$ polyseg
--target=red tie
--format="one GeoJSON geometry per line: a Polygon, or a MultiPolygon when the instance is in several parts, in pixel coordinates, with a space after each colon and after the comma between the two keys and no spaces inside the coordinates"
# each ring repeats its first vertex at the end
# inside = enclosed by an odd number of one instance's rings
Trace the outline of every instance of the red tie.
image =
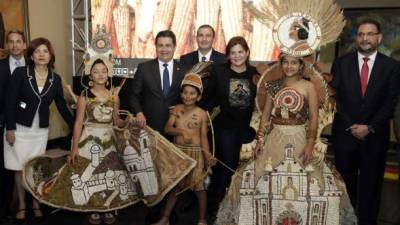
{"type": "Polygon", "coordinates": [[[360,76],[361,84],[362,96],[365,96],[365,94],[368,82],[368,78],[369,68],[367,63],[369,59],[368,57],[365,57],[363,58],[364,62],[362,66],[360,76]]]}

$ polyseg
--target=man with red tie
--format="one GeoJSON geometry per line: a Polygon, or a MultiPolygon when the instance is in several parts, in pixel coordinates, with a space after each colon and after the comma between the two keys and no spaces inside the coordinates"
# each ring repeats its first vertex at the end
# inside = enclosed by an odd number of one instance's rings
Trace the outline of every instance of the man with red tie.
{"type": "Polygon", "coordinates": [[[383,36],[380,29],[380,24],[374,20],[369,18],[363,20],[358,24],[356,41],[357,51],[343,56],[334,61],[331,72],[334,79],[329,83],[336,91],[337,111],[334,118],[332,129],[332,136],[336,167],[344,179],[352,203],[357,211],[360,225],[376,225],[379,210],[381,190],[390,133],[389,122],[393,112],[393,108],[399,87],[400,67],[396,61],[378,52],[378,47],[382,40],[383,36]]]}

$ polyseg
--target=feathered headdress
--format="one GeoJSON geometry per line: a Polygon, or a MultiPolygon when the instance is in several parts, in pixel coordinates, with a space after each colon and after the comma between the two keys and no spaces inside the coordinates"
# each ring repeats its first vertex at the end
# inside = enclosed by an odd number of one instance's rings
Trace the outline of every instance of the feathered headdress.
{"type": "Polygon", "coordinates": [[[90,45],[88,49],[87,48],[83,56],[83,60],[85,67],[84,74],[89,76],[91,68],[93,64],[97,59],[101,59],[104,63],[108,69],[108,76],[112,78],[113,71],[114,57],[113,59],[112,51],[109,34],[106,33],[104,25],[101,28],[98,24],[96,33],[92,40],[90,45]]]}
{"type": "Polygon", "coordinates": [[[203,88],[202,79],[203,78],[210,76],[210,73],[212,62],[200,62],[198,63],[192,67],[192,69],[187,72],[183,80],[182,79],[181,88],[185,85],[190,85],[195,87],[199,89],[201,94],[203,92],[203,88]]]}
{"type": "Polygon", "coordinates": [[[299,56],[309,55],[314,51],[327,44],[336,41],[346,23],[340,6],[333,0],[280,0],[258,1],[249,0],[245,0],[245,4],[256,18],[261,22],[272,29],[275,44],[284,52],[292,55],[299,56]],[[296,27],[292,25],[297,23],[298,33],[302,28],[306,36],[300,37],[292,37],[290,31],[296,27]],[[306,42],[309,48],[303,47],[299,49],[294,49],[298,41],[306,42]]]}

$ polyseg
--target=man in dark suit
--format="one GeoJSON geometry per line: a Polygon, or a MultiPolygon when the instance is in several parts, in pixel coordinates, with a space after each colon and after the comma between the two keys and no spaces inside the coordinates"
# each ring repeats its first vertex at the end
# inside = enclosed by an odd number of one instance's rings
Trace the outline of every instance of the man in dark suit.
{"type": "Polygon", "coordinates": [[[137,122],[142,126],[148,125],[162,134],[164,134],[164,128],[169,116],[169,108],[180,102],[180,85],[185,71],[181,64],[173,59],[176,46],[176,38],[173,32],[168,30],[158,32],[155,42],[157,58],[143,63],[139,64],[134,78],[131,83],[131,88],[130,105],[131,111],[135,113],[137,122]]]}
{"type": "Polygon", "coordinates": [[[26,48],[26,45],[24,33],[20,31],[13,30],[7,33],[6,40],[6,47],[9,52],[9,56],[1,60],[0,61],[0,223],[5,221],[9,217],[11,216],[10,209],[9,210],[12,199],[12,196],[14,184],[14,175],[13,171],[4,168],[4,163],[3,142],[5,119],[5,101],[8,82],[14,69],[20,66],[25,66],[24,52],[26,48]]]}
{"type": "Polygon", "coordinates": [[[196,37],[196,41],[198,46],[198,50],[189,53],[180,57],[180,61],[185,67],[189,68],[201,61],[212,61],[217,64],[220,64],[226,62],[226,56],[223,54],[213,49],[212,46],[215,37],[215,33],[214,28],[207,24],[204,24],[199,27],[197,31],[196,37]]]}
{"type": "MultiPolygon", "coordinates": [[[[173,59],[176,46],[176,38],[174,33],[169,30],[165,30],[158,33],[155,40],[157,58],[143,63],[139,64],[130,88],[131,93],[129,102],[131,110],[136,116],[137,123],[141,126],[147,125],[159,132],[165,136],[164,128],[169,116],[169,108],[180,102],[180,85],[183,79],[185,71],[181,64],[173,59]]],[[[151,208],[145,219],[146,224],[154,223],[158,220],[163,204],[161,203],[151,208]]],[[[173,138],[169,137],[170,141],[173,138]]]]}
{"type": "Polygon", "coordinates": [[[393,112],[393,108],[399,87],[400,66],[396,61],[378,52],[377,49],[383,38],[380,29],[380,25],[377,21],[370,19],[365,19],[358,24],[356,41],[357,51],[338,58],[333,63],[332,70],[333,80],[329,83],[336,91],[337,111],[334,118],[332,130],[336,167],[343,177],[353,206],[357,209],[360,225],[376,225],[380,202],[381,189],[385,165],[386,153],[389,142],[389,122],[393,112]]]}

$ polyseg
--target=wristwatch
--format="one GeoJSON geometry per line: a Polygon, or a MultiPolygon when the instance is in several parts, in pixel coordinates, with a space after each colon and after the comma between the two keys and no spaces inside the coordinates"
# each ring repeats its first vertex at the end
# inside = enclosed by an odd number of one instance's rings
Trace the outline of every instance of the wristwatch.
{"type": "Polygon", "coordinates": [[[368,125],[368,132],[374,134],[375,132],[375,131],[372,125],[368,125]]]}

